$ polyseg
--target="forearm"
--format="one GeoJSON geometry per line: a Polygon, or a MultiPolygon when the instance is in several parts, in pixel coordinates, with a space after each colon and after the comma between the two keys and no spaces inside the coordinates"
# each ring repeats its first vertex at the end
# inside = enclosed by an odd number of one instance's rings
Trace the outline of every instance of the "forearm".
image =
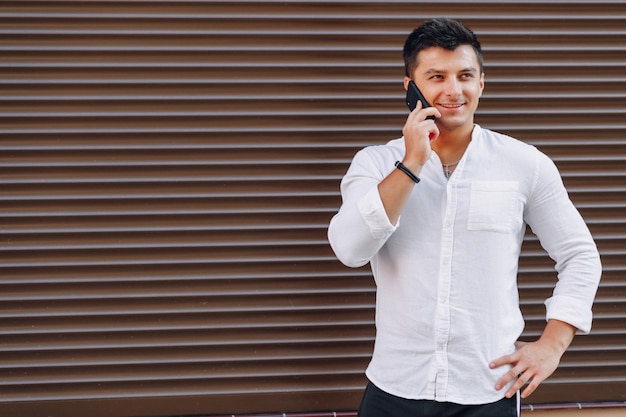
{"type": "Polygon", "coordinates": [[[562,321],[554,319],[550,319],[545,327],[543,332],[538,342],[550,347],[556,355],[562,356],[571,343],[576,333],[576,327],[562,321]]]}
{"type": "MultiPolygon", "coordinates": [[[[378,186],[379,194],[389,220],[393,225],[397,223],[412,191],[416,184],[410,177],[400,170],[396,169],[389,174],[378,186]]],[[[406,167],[417,176],[421,171],[421,166],[412,164],[412,168],[406,167]]]]}

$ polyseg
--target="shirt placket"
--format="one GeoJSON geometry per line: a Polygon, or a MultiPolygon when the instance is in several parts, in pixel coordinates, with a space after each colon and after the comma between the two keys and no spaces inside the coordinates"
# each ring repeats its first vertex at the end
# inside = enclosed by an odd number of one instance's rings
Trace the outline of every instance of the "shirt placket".
{"type": "Polygon", "coordinates": [[[452,273],[452,269],[454,234],[454,228],[457,200],[456,185],[455,181],[451,179],[448,183],[446,189],[446,194],[447,202],[443,222],[441,256],[440,260],[435,335],[436,348],[435,359],[436,366],[435,387],[435,398],[445,399],[447,392],[449,372],[448,347],[451,325],[451,313],[450,304],[452,273]]]}

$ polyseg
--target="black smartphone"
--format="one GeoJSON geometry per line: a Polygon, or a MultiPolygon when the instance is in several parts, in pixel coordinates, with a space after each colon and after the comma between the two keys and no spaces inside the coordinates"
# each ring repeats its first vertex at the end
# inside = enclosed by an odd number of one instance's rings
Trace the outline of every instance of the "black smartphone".
{"type": "MultiPolygon", "coordinates": [[[[410,111],[413,111],[416,107],[418,100],[422,103],[423,108],[431,107],[425,98],[413,80],[412,79],[409,83],[406,95],[406,103],[410,111]]],[[[435,120],[435,116],[427,116],[426,119],[435,120]]]]}

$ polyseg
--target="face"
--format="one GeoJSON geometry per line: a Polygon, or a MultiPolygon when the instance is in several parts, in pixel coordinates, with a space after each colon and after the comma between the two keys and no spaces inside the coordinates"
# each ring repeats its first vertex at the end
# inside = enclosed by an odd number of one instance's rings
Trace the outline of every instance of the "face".
{"type": "MultiPolygon", "coordinates": [[[[480,97],[484,87],[484,75],[480,70],[480,66],[473,48],[469,45],[462,45],[451,51],[436,46],[420,51],[416,59],[418,64],[412,75],[414,80],[431,106],[437,107],[442,116],[437,122],[440,129],[451,131],[463,127],[469,128],[473,127],[474,114],[477,109],[480,97]]],[[[405,89],[408,85],[409,78],[405,76],[405,89]]]]}

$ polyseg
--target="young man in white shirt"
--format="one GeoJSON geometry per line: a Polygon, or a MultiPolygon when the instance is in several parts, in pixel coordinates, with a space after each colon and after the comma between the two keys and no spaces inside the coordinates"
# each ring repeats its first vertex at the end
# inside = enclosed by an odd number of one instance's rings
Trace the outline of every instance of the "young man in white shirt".
{"type": "Polygon", "coordinates": [[[554,163],[534,147],[474,124],[474,117],[484,86],[483,58],[480,44],[472,31],[456,21],[444,18],[428,21],[411,33],[403,46],[406,71],[405,89],[413,79],[432,108],[419,103],[406,119],[402,137],[384,145],[368,147],[358,152],[341,184],[343,204],[329,225],[329,241],[338,258],[347,266],[358,267],[370,262],[377,287],[376,322],[377,333],[373,356],[366,373],[369,380],[359,412],[360,417],[478,416],[483,417],[517,416],[519,412],[519,390],[527,384],[520,397],[527,397],[554,371],[576,332],[589,333],[591,325],[591,308],[601,273],[599,256],[591,234],[567,194],[554,163]],[[530,226],[556,264],[558,282],[550,299],[546,300],[547,324],[540,339],[530,344],[517,341],[525,326],[518,301],[517,280],[518,261],[526,225],[530,226]]]}

